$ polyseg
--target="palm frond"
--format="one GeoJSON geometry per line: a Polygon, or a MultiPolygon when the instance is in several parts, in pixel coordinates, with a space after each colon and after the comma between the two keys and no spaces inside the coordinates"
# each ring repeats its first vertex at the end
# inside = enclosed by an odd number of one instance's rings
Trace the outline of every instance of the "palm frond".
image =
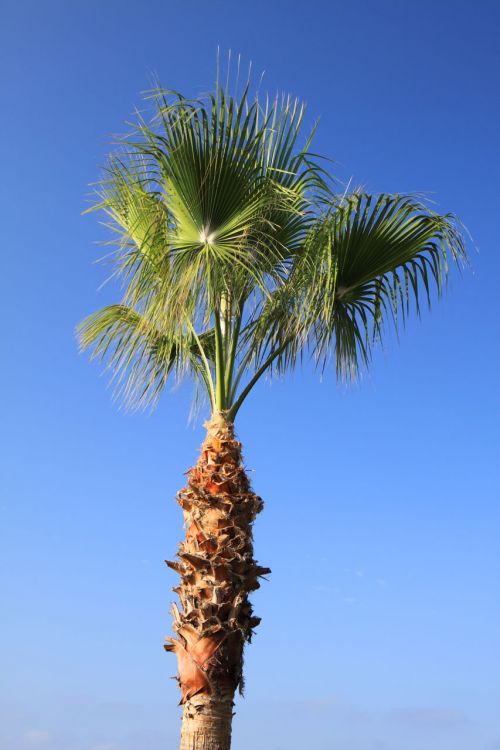
{"type": "Polygon", "coordinates": [[[466,262],[466,251],[460,224],[453,214],[438,215],[415,197],[406,195],[381,195],[377,197],[355,193],[331,206],[327,215],[315,226],[306,243],[304,255],[299,262],[304,292],[301,318],[297,332],[310,342],[319,361],[324,365],[335,348],[337,372],[341,378],[357,374],[360,364],[368,364],[372,342],[381,337],[384,322],[389,315],[397,326],[404,322],[412,306],[419,315],[423,296],[430,307],[433,287],[439,296],[445,285],[450,262],[466,262]]]}
{"type": "Polygon", "coordinates": [[[266,275],[278,273],[288,246],[286,239],[293,233],[299,237],[304,207],[305,188],[313,182],[313,169],[309,164],[306,168],[300,153],[292,153],[303,115],[298,106],[285,101],[261,108],[258,101],[249,102],[247,85],[239,101],[219,89],[205,102],[191,102],[162,91],[153,93],[157,126],[142,122],[137,128],[138,137],[130,143],[154,169],[149,175],[161,188],[166,205],[174,220],[168,252],[175,276],[182,277],[196,269],[207,286],[203,288],[203,295],[218,298],[228,287],[239,287],[243,275],[246,284],[266,290],[266,275]]]}
{"type": "Polygon", "coordinates": [[[173,334],[169,330],[161,331],[146,316],[123,304],[107,306],[87,317],[77,328],[81,350],[92,349],[92,359],[104,361],[112,374],[112,380],[115,384],[115,395],[120,396],[130,408],[141,408],[155,404],[170,376],[178,381],[188,372],[193,376],[202,380],[210,391],[210,385],[207,381],[207,372],[203,358],[213,362],[214,352],[213,331],[208,331],[198,336],[192,332],[179,330],[173,334]]]}

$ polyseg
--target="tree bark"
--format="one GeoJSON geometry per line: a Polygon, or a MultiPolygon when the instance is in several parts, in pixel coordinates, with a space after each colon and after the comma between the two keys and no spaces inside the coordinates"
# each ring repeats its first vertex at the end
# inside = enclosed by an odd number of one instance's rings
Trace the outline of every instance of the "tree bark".
{"type": "Polygon", "coordinates": [[[201,693],[184,703],[182,723],[180,750],[230,750],[231,740],[232,709],[233,703],[232,699],[225,701],[219,701],[210,696],[201,693]]]}
{"type": "Polygon", "coordinates": [[[183,509],[186,532],[185,540],[180,544],[176,561],[167,561],[168,565],[180,574],[180,585],[174,588],[179,597],[181,607],[172,605],[176,638],[167,638],[166,650],[174,652],[178,660],[178,676],[183,712],[180,750],[230,750],[234,692],[243,686],[243,649],[261,619],[254,616],[247,595],[259,587],[258,578],[270,572],[268,568],[259,567],[253,558],[252,523],[263,506],[262,500],[253,493],[242,463],[241,444],[235,439],[233,426],[220,417],[206,424],[207,433],[198,462],[188,473],[187,486],[178,493],[178,501],[183,509]]]}

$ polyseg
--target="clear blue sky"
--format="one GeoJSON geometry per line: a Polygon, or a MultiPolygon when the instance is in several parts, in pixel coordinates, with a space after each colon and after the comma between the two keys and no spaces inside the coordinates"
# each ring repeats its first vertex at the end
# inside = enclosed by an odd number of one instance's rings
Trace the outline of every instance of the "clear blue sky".
{"type": "Polygon", "coordinates": [[[500,750],[500,619],[498,529],[498,423],[499,134],[500,4],[492,0],[262,1],[74,0],[70,2],[5,0],[1,16],[1,180],[3,305],[1,390],[3,398],[1,589],[0,750],[169,750],[176,747],[179,726],[174,659],[162,652],[162,639],[170,630],[169,604],[175,577],[163,564],[181,537],[181,513],[173,498],[197,452],[203,429],[187,426],[190,388],[167,393],[154,415],[128,415],[116,407],[99,368],[77,354],[73,328],[84,315],[117,296],[112,288],[97,292],[106,270],[94,264],[103,234],[94,216],[82,218],[89,183],[97,177],[112,132],[120,132],[155,70],[164,84],[195,96],[213,85],[217,45],[238,52],[260,72],[269,91],[288,90],[307,101],[309,122],[321,117],[315,148],[336,160],[338,177],[364,184],[371,191],[429,191],[443,210],[458,212],[474,236],[473,271],[452,275],[446,299],[375,356],[371,371],[354,388],[337,387],[332,373],[321,381],[309,366],[281,382],[261,385],[240,415],[239,430],[256,489],[267,502],[255,532],[257,558],[274,572],[254,600],[263,622],[246,658],[247,698],[238,702],[233,750],[500,750]]]}

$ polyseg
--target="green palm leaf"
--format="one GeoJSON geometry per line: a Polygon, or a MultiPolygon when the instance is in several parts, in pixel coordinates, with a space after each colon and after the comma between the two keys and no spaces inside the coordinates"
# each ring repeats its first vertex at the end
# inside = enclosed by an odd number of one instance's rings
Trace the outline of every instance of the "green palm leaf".
{"type": "Polygon", "coordinates": [[[304,106],[291,98],[250,99],[248,84],[238,99],[219,87],[205,100],[190,100],[175,92],[156,89],[147,95],[154,108],[151,121],[139,116],[131,134],[121,141],[119,151],[110,157],[103,177],[96,187],[97,200],[91,210],[102,210],[116,246],[112,265],[123,286],[123,301],[90,316],[79,329],[80,344],[108,363],[127,402],[142,406],[156,401],[168,378],[193,377],[199,393],[207,393],[213,411],[222,411],[232,420],[249,392],[264,373],[291,369],[308,353],[324,368],[334,355],[338,378],[352,377],[369,362],[374,341],[382,337],[385,319],[403,323],[412,306],[419,313],[423,298],[430,304],[433,290],[441,294],[450,264],[466,260],[462,228],[454,215],[439,215],[412,195],[368,195],[356,192],[339,198],[333,192],[334,179],[309,151],[312,134],[300,145],[304,116],[304,106]]]}
{"type": "Polygon", "coordinates": [[[107,306],[86,318],[78,327],[81,349],[91,348],[92,358],[106,361],[116,383],[115,394],[123,397],[127,405],[134,407],[144,407],[155,403],[171,375],[179,381],[187,372],[208,386],[204,357],[214,361],[214,331],[208,331],[198,336],[180,329],[174,332],[167,328],[161,330],[157,327],[158,321],[152,322],[146,316],[123,304],[107,306]]]}
{"type": "Polygon", "coordinates": [[[440,294],[447,279],[449,260],[465,262],[466,253],[459,222],[452,214],[441,216],[431,211],[420,201],[413,196],[353,194],[330,208],[326,217],[315,226],[308,239],[301,263],[304,285],[304,313],[298,323],[298,330],[312,342],[315,354],[324,365],[330,355],[333,343],[336,354],[337,372],[341,377],[356,374],[361,363],[368,364],[372,341],[381,337],[383,323],[389,313],[397,326],[399,321],[404,322],[412,304],[419,315],[422,295],[430,307],[432,286],[440,294]]]}

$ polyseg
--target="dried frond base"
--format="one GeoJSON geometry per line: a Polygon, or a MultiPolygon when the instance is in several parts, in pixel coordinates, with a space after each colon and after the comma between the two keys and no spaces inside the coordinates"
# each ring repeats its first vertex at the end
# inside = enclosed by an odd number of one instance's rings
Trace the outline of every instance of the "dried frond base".
{"type": "Polygon", "coordinates": [[[271,572],[268,568],[260,567],[253,558],[252,523],[263,506],[261,499],[253,493],[242,463],[241,444],[235,439],[232,424],[210,421],[197,465],[189,470],[187,486],[178,493],[178,501],[183,510],[186,530],[185,540],[180,544],[176,561],[167,561],[168,565],[180,574],[181,584],[174,589],[179,597],[181,608],[173,604],[175,638],[167,638],[166,650],[174,652],[178,658],[179,681],[184,707],[184,719],[202,721],[201,717],[215,710],[225,715],[232,704],[235,690],[242,682],[243,647],[260,621],[253,613],[248,594],[259,587],[259,577],[271,572]]]}

